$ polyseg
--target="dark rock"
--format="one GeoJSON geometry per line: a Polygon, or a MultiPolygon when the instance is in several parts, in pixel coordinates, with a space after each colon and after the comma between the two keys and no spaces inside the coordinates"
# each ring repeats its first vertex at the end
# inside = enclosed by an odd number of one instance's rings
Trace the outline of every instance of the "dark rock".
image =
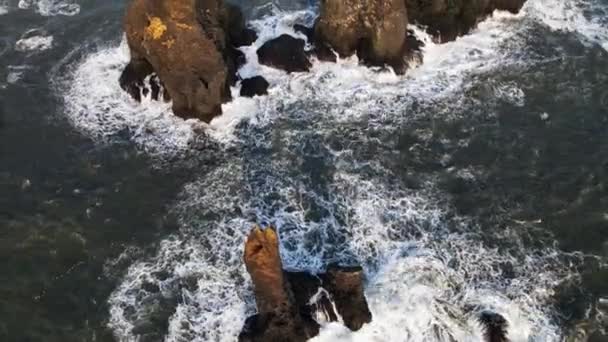
{"type": "Polygon", "coordinates": [[[261,76],[257,76],[241,80],[241,86],[240,95],[247,97],[259,96],[268,94],[267,90],[270,84],[261,76]]]}
{"type": "Polygon", "coordinates": [[[330,294],[323,287],[323,283],[321,277],[305,272],[286,272],[286,276],[288,280],[295,302],[299,309],[304,315],[313,317],[316,315],[322,315],[327,322],[335,322],[339,319],[331,301],[330,294]]]}
{"type": "Polygon", "coordinates": [[[444,42],[453,40],[457,37],[466,34],[477,25],[477,23],[489,16],[495,10],[506,10],[516,14],[519,11],[525,2],[525,0],[406,0],[409,20],[426,27],[428,33],[434,36],[437,41],[444,42]]]}
{"type": "Polygon", "coordinates": [[[239,79],[238,75],[238,71],[246,62],[246,58],[244,54],[241,50],[233,47],[228,47],[225,54],[226,54],[225,58],[228,70],[229,80],[228,84],[231,86],[235,85],[239,79]]]}
{"type": "Polygon", "coordinates": [[[258,314],[248,318],[239,337],[240,342],[282,341],[287,342],[303,342],[317,335],[319,331],[319,324],[314,317],[322,318],[327,322],[337,321],[339,313],[343,318],[346,326],[353,330],[357,330],[372,320],[363,291],[363,276],[361,267],[348,267],[330,266],[326,274],[318,276],[303,272],[286,272],[282,270],[277,235],[273,229],[254,228],[247,240],[245,248],[245,263],[253,281],[258,314]],[[336,313],[333,303],[337,309],[336,313]]]}
{"type": "Polygon", "coordinates": [[[293,27],[294,31],[302,34],[306,36],[309,43],[313,43],[314,41],[314,28],[308,27],[304,25],[299,24],[295,24],[293,27]]]}
{"type": "Polygon", "coordinates": [[[153,72],[152,66],[145,60],[132,60],[125,68],[121,74],[119,81],[121,88],[132,96],[136,101],[140,102],[142,90],[144,86],[144,79],[153,72]]]}
{"type": "Polygon", "coordinates": [[[224,6],[224,13],[221,18],[222,22],[222,26],[227,34],[229,44],[235,47],[251,45],[257,38],[257,34],[253,29],[246,27],[245,21],[242,12],[238,6],[227,3],[224,6]]]}
{"type": "Polygon", "coordinates": [[[324,285],[330,293],[338,312],[342,317],[346,326],[353,331],[357,331],[366,323],[371,322],[372,318],[364,293],[363,284],[363,269],[360,267],[342,267],[335,265],[331,265],[323,277],[324,281],[324,285]]]}
{"type": "Polygon", "coordinates": [[[313,44],[313,49],[309,53],[310,56],[316,56],[318,60],[323,61],[332,62],[336,63],[337,59],[336,53],[326,43],[319,41],[315,40],[314,28],[299,24],[293,25],[294,31],[302,34],[306,36],[309,44],[313,44]]]}
{"type": "Polygon", "coordinates": [[[301,317],[298,312],[285,306],[271,312],[260,313],[248,318],[238,338],[238,342],[269,342],[273,341],[282,342],[304,342],[319,334],[319,325],[310,317],[301,317]]]}
{"type": "Polygon", "coordinates": [[[260,47],[257,52],[258,57],[261,64],[284,70],[290,73],[307,71],[311,68],[311,64],[304,49],[305,45],[305,41],[301,39],[298,39],[286,34],[280,36],[267,42],[260,47]]]}
{"type": "Polygon", "coordinates": [[[484,337],[486,342],[508,342],[507,333],[508,323],[504,317],[499,314],[491,312],[483,312],[478,319],[478,320],[485,330],[484,333],[484,337]]]}
{"type": "Polygon", "coordinates": [[[256,31],[250,28],[246,28],[242,31],[241,35],[233,41],[234,46],[236,47],[243,46],[247,46],[251,45],[256,41],[258,37],[256,31]]]}

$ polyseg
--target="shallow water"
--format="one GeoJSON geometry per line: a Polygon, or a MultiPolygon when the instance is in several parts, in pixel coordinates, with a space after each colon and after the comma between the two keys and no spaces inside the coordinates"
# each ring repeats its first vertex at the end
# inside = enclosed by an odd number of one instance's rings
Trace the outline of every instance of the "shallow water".
{"type": "Polygon", "coordinates": [[[467,37],[437,46],[415,28],[425,42],[424,63],[401,78],[386,70],[369,70],[352,59],[333,64],[316,62],[311,73],[289,75],[257,64],[255,48],[280,33],[291,33],[293,23],[312,23],[317,9],[307,1],[242,2],[260,37],[254,46],[243,49],[249,61],[240,71],[243,77],[261,74],[271,82],[270,96],[252,99],[236,98],[223,106],[225,114],[208,125],[171,116],[168,105],[146,100],[138,105],[119,89],[117,78],[129,58],[120,25],[124,1],[0,1],[0,83],[0,219],[3,262],[0,305],[0,338],[9,341],[234,341],[245,318],[255,311],[251,288],[241,257],[245,236],[254,223],[275,224],[282,238],[281,251],[287,268],[316,271],[333,261],[362,264],[367,272],[366,292],[375,321],[353,334],[337,323],[324,326],[316,341],[480,341],[481,330],[474,317],[484,310],[498,311],[509,321],[511,341],[561,341],[590,330],[600,342],[606,323],[600,299],[607,297],[608,216],[608,109],[608,3],[601,0],[530,0],[519,16],[497,13],[467,37]]]}

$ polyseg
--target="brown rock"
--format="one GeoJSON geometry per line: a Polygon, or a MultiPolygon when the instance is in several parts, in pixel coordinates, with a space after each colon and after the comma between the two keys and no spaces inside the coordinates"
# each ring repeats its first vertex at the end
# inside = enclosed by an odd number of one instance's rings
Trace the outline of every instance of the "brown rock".
{"type": "Polygon", "coordinates": [[[372,318],[364,293],[363,282],[363,269],[360,267],[342,267],[335,265],[331,265],[323,277],[324,281],[324,286],[329,292],[338,312],[342,317],[346,326],[353,331],[357,331],[366,323],[371,322],[372,318]]]}
{"type": "Polygon", "coordinates": [[[242,16],[237,7],[225,5],[222,0],[133,0],[128,7],[125,19],[125,29],[131,54],[131,61],[125,69],[120,80],[121,86],[138,101],[144,78],[151,73],[156,73],[167,94],[166,98],[173,99],[173,111],[176,115],[186,118],[197,118],[208,122],[215,116],[221,114],[221,104],[230,99],[229,86],[236,81],[236,71],[244,56],[234,49],[234,45],[246,42],[248,33],[245,28],[242,16]]]}
{"type": "Polygon", "coordinates": [[[387,64],[393,67],[398,73],[404,73],[406,62],[405,58],[408,17],[404,0],[322,0],[321,5],[321,13],[315,25],[315,41],[317,45],[325,44],[331,47],[342,57],[347,57],[357,53],[364,62],[371,65],[382,65],[387,64]]]}
{"type": "Polygon", "coordinates": [[[269,84],[266,79],[259,75],[249,78],[241,80],[241,86],[240,95],[246,97],[250,97],[266,95],[268,94],[268,90],[269,84]]]}
{"type": "Polygon", "coordinates": [[[247,270],[252,278],[255,290],[256,301],[258,312],[270,312],[280,306],[290,302],[284,279],[281,259],[279,249],[279,241],[275,230],[271,228],[263,229],[256,227],[251,232],[246,242],[245,249],[244,258],[247,270]]]}
{"type": "Polygon", "coordinates": [[[301,39],[298,39],[286,34],[282,35],[263,44],[257,51],[258,58],[260,63],[265,65],[284,70],[290,73],[293,72],[300,72],[309,71],[311,64],[305,51],[305,41],[301,39]]]}

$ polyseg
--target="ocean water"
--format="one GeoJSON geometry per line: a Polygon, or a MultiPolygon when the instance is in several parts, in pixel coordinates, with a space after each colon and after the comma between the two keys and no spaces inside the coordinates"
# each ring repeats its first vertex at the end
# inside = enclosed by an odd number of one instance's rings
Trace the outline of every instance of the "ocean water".
{"type": "Polygon", "coordinates": [[[0,82],[0,222],[3,264],[0,305],[0,339],[12,341],[235,341],[245,319],[256,311],[252,290],[242,259],[244,240],[254,223],[276,225],[281,237],[281,252],[286,268],[316,272],[332,262],[360,263],[366,271],[366,293],[374,320],[354,334],[338,323],[326,324],[314,341],[481,341],[482,329],[475,318],[483,311],[498,312],[508,320],[510,341],[605,341],[608,290],[608,108],[608,2],[601,0],[529,0],[519,15],[496,12],[469,35],[438,46],[418,27],[411,27],[425,44],[424,62],[401,77],[388,70],[365,68],[354,57],[333,63],[314,62],[311,72],[288,74],[258,64],[255,50],[266,41],[283,33],[299,36],[291,28],[295,23],[312,24],[318,10],[314,1],[244,1],[240,4],[260,37],[252,46],[241,48],[249,60],[239,72],[244,77],[262,75],[271,83],[268,97],[238,98],[238,85],[233,90],[234,99],[223,106],[224,114],[208,124],[173,117],[169,105],[146,99],[138,104],[119,88],[117,80],[130,55],[120,28],[125,1],[0,1],[0,82]]]}

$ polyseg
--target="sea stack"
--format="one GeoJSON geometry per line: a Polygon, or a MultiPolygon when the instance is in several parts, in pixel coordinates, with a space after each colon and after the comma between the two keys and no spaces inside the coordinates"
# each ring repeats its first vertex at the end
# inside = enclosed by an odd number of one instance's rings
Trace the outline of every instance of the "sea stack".
{"type": "Polygon", "coordinates": [[[221,113],[221,104],[231,99],[229,87],[236,79],[235,75],[237,66],[243,61],[236,60],[241,56],[234,52],[234,47],[251,41],[251,31],[246,29],[243,19],[238,8],[224,4],[223,0],[133,0],[128,7],[124,23],[131,59],[120,79],[121,86],[137,99],[146,77],[153,73],[157,75],[169,98],[173,101],[173,113],[184,118],[196,118],[207,122],[221,113]]]}
{"type": "Polygon", "coordinates": [[[244,262],[253,282],[258,314],[247,319],[239,338],[239,342],[264,342],[271,341],[294,342],[304,342],[318,334],[321,321],[337,321],[338,317],[342,317],[345,325],[352,330],[358,330],[365,324],[371,322],[372,317],[363,290],[363,271],[361,267],[342,267],[335,265],[329,266],[327,273],[316,275],[305,272],[284,271],[281,259],[278,235],[273,228],[262,229],[256,226],[251,232],[245,245],[244,262]]]}

